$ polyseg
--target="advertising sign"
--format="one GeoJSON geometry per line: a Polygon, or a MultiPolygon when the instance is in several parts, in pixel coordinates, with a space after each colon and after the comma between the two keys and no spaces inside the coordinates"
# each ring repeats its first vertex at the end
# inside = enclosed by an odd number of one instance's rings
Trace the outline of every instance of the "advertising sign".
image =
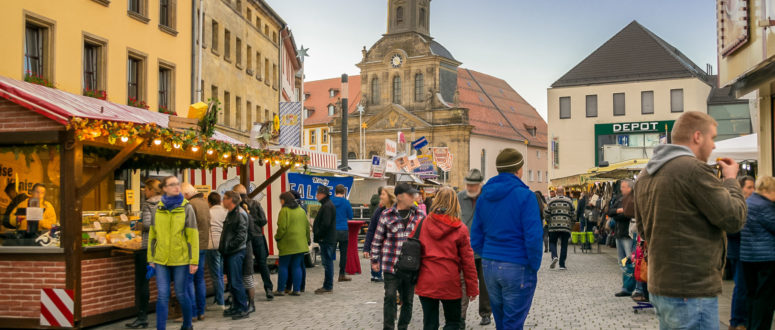
{"type": "Polygon", "coordinates": [[[382,158],[378,156],[373,156],[372,159],[371,169],[370,176],[376,178],[380,178],[384,176],[384,174],[386,167],[387,166],[386,161],[382,160],[382,158]]]}
{"type": "Polygon", "coordinates": [[[301,130],[302,102],[281,102],[279,108],[279,126],[280,134],[279,141],[280,145],[299,147],[301,146],[301,130]]]}
{"type": "Polygon", "coordinates": [[[344,185],[346,192],[345,196],[349,197],[350,192],[354,181],[354,177],[340,177],[318,176],[308,175],[296,173],[289,173],[288,178],[290,189],[297,191],[300,195],[302,200],[313,201],[317,201],[316,196],[318,186],[323,185],[328,187],[333,195],[334,187],[340,184],[344,185]]]}
{"type": "Polygon", "coordinates": [[[394,141],[386,138],[385,143],[385,151],[387,156],[394,157],[397,155],[397,143],[394,141]]]}

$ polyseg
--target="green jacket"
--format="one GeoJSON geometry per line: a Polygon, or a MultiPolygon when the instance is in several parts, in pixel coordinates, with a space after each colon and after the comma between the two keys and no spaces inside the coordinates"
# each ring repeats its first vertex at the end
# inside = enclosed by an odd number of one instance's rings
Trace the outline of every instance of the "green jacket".
{"type": "Polygon", "coordinates": [[[279,213],[277,225],[277,230],[274,236],[278,244],[279,255],[282,256],[308,252],[311,240],[310,233],[310,225],[305,212],[300,206],[293,209],[284,206],[279,213]]]}
{"type": "Polygon", "coordinates": [[[157,205],[155,214],[151,221],[149,232],[148,263],[154,263],[169,266],[198,265],[199,251],[199,240],[196,219],[193,208],[185,199],[180,206],[170,211],[165,208],[162,202],[157,205]]]}

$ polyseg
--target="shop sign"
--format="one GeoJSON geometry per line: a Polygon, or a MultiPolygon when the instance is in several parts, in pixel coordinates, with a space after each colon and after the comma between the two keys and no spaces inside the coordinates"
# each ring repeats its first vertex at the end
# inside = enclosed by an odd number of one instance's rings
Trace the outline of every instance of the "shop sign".
{"type": "Polygon", "coordinates": [[[389,139],[385,139],[385,151],[387,156],[393,157],[397,155],[397,143],[394,141],[389,139]]]}
{"type": "Polygon", "coordinates": [[[421,165],[412,171],[422,179],[431,178],[436,178],[437,176],[436,169],[434,165],[432,155],[418,155],[417,158],[420,164],[421,165]]]}
{"type": "Polygon", "coordinates": [[[595,134],[598,135],[623,134],[638,133],[669,132],[672,128],[674,121],[670,120],[671,121],[660,121],[638,122],[619,123],[597,124],[595,126],[595,134]]]}
{"type": "Polygon", "coordinates": [[[135,195],[133,190],[125,190],[126,204],[129,205],[135,205],[135,195]]]}
{"type": "Polygon", "coordinates": [[[432,148],[433,159],[436,164],[442,171],[447,172],[451,171],[453,163],[452,160],[452,155],[447,147],[439,147],[437,148],[432,148]]]}
{"type": "Polygon", "coordinates": [[[387,164],[385,160],[378,156],[373,156],[372,158],[372,162],[371,167],[370,176],[376,178],[380,178],[384,176],[384,174],[387,164]]]}
{"type": "Polygon", "coordinates": [[[317,201],[316,196],[318,186],[325,185],[333,193],[335,186],[342,184],[346,190],[345,196],[349,196],[354,181],[354,177],[341,177],[319,176],[308,175],[297,173],[289,173],[288,178],[290,189],[299,192],[301,200],[313,201],[317,201]]]}
{"type": "Polygon", "coordinates": [[[206,196],[211,192],[211,187],[208,185],[196,185],[194,186],[198,193],[201,193],[206,196]]]}
{"type": "Polygon", "coordinates": [[[407,170],[409,171],[413,171],[421,165],[416,155],[412,155],[408,157],[408,161],[407,170]]]}

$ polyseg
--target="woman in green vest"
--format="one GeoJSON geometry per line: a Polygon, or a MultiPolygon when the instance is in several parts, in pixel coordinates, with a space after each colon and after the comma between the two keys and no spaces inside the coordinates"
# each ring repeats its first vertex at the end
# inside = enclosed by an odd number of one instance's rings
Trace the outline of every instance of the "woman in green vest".
{"type": "Polygon", "coordinates": [[[178,178],[174,176],[170,176],[163,179],[161,186],[164,193],[157,207],[149,229],[148,262],[156,271],[158,295],[156,309],[157,329],[165,329],[170,293],[170,283],[174,280],[176,296],[183,312],[183,324],[182,329],[192,329],[192,305],[186,293],[187,273],[194,274],[198,268],[199,246],[198,231],[193,208],[182,195],[178,178]]]}
{"type": "Polygon", "coordinates": [[[306,213],[298,204],[295,198],[291,192],[285,192],[280,195],[280,200],[282,207],[279,213],[277,225],[277,230],[274,237],[277,242],[279,253],[278,290],[273,294],[276,296],[283,296],[282,288],[286,288],[286,283],[290,270],[293,283],[293,291],[288,295],[295,296],[299,296],[300,292],[302,277],[302,271],[304,256],[309,250],[309,245],[311,241],[310,232],[310,225],[306,213]]]}

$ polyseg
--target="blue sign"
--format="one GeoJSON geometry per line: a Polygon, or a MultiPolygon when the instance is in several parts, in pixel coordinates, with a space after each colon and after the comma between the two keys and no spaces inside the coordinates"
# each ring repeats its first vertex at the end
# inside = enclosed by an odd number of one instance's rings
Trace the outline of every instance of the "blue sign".
{"type": "Polygon", "coordinates": [[[380,165],[381,159],[379,156],[373,156],[372,159],[372,166],[378,166],[380,165]]]}
{"type": "Polygon", "coordinates": [[[412,143],[412,146],[413,148],[418,150],[427,145],[428,145],[428,141],[427,140],[424,136],[416,140],[412,143]]]}
{"type": "Polygon", "coordinates": [[[341,177],[319,176],[308,175],[296,173],[289,173],[288,178],[291,190],[295,190],[299,193],[302,200],[313,201],[317,201],[316,196],[318,186],[323,185],[327,186],[333,195],[335,186],[341,184],[345,186],[346,192],[345,196],[348,198],[354,181],[353,177],[341,177]]]}

